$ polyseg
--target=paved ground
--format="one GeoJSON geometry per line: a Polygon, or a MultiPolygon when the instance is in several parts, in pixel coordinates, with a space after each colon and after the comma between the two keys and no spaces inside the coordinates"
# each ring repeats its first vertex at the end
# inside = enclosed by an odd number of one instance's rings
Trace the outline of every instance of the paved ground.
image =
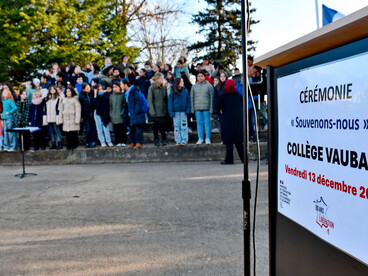
{"type": "MultiPolygon", "coordinates": [[[[182,275],[207,275],[211,276],[224,275],[243,275],[243,244],[241,182],[242,176],[242,165],[222,166],[217,162],[200,162],[196,163],[160,163],[52,166],[35,166],[27,167],[27,171],[39,174],[20,180],[12,175],[21,171],[20,167],[0,167],[0,275],[182,275]]],[[[268,275],[268,240],[267,165],[262,162],[257,224],[257,242],[258,254],[257,275],[268,275]]],[[[250,163],[252,184],[254,185],[256,162],[250,163]]]]}

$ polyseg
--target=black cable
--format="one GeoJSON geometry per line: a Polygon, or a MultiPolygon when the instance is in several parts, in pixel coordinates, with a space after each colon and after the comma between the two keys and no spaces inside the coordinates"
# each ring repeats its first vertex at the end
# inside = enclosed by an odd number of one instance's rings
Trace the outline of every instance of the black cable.
{"type": "Polygon", "coordinates": [[[256,235],[255,237],[256,229],[256,214],[257,204],[258,194],[259,180],[260,160],[260,149],[259,136],[258,121],[258,117],[252,91],[250,85],[249,86],[249,91],[254,111],[255,125],[256,138],[257,152],[257,164],[255,194],[254,204],[253,223],[252,235],[253,237],[253,258],[254,258],[253,262],[254,276],[256,276],[256,235]]]}
{"type": "MultiPolygon", "coordinates": [[[[255,102],[254,103],[253,94],[251,88],[248,81],[248,86],[251,99],[254,112],[255,124],[256,139],[257,151],[257,168],[256,177],[255,198],[254,203],[253,224],[252,234],[253,242],[253,272],[254,276],[256,276],[256,235],[255,237],[256,229],[256,213],[257,205],[258,193],[259,181],[260,159],[260,151],[259,136],[258,123],[258,119],[255,102]]],[[[250,27],[250,7],[249,2],[248,0],[246,1],[247,13],[247,33],[249,33],[250,27]]]]}

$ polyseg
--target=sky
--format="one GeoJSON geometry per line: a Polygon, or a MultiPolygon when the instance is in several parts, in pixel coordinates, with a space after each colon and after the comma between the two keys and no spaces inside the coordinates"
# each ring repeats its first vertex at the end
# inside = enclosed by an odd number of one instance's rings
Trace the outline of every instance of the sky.
{"type": "MultiPolygon", "coordinates": [[[[258,57],[290,42],[316,30],[317,29],[316,12],[316,0],[252,0],[252,7],[257,9],[252,16],[256,20],[260,20],[260,22],[252,26],[252,32],[248,38],[258,41],[257,48],[253,56],[258,57]]],[[[318,6],[320,17],[320,28],[322,25],[322,4],[339,12],[345,15],[350,14],[364,7],[368,6],[368,0],[318,0],[318,6]]],[[[195,14],[207,7],[204,0],[186,0],[185,10],[188,16],[184,16],[183,20],[187,20],[185,27],[186,33],[190,34],[191,40],[197,40],[204,38],[194,33],[199,29],[194,25],[189,24],[190,18],[190,14],[195,14]]],[[[183,0],[174,0],[180,2],[183,0]]]]}

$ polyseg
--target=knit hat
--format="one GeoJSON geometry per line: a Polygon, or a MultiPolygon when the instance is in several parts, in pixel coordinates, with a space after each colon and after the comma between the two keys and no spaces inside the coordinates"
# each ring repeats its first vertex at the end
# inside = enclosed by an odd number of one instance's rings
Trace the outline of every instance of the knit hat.
{"type": "Polygon", "coordinates": [[[36,78],[33,79],[33,84],[36,85],[38,83],[40,83],[40,79],[36,78]]]}
{"type": "Polygon", "coordinates": [[[233,93],[237,92],[237,89],[235,87],[235,81],[233,79],[229,79],[225,81],[224,92],[225,93],[233,93]]]}

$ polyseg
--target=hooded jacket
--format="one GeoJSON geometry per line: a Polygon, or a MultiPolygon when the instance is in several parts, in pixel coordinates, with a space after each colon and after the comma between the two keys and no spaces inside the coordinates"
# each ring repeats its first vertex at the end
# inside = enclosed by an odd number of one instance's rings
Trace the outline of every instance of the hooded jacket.
{"type": "Polygon", "coordinates": [[[235,80],[229,79],[225,81],[224,92],[221,96],[220,94],[216,104],[216,109],[222,113],[221,128],[221,134],[222,140],[224,144],[234,144],[243,142],[243,110],[242,106],[243,104],[242,100],[242,96],[238,93],[235,87],[235,80]]]}
{"type": "Polygon", "coordinates": [[[161,87],[155,87],[153,83],[149,88],[148,92],[148,96],[147,100],[149,108],[149,112],[152,117],[165,117],[167,113],[167,89],[165,86],[161,87]]]}
{"type": "Polygon", "coordinates": [[[191,104],[192,114],[196,111],[210,111],[212,114],[212,108],[213,88],[212,86],[209,82],[205,81],[203,83],[197,82],[194,86],[193,85],[190,93],[191,99],[191,104]]]}
{"type": "Polygon", "coordinates": [[[81,106],[77,96],[75,96],[72,98],[65,97],[60,106],[60,111],[59,115],[60,117],[60,121],[63,125],[63,131],[67,132],[74,131],[78,131],[80,130],[81,110],[81,106]]]}
{"type": "Polygon", "coordinates": [[[170,93],[168,101],[168,108],[170,117],[175,117],[175,112],[184,112],[187,114],[191,112],[190,97],[189,92],[184,88],[183,87],[180,93],[181,94],[174,94],[173,91],[170,93]]]}

